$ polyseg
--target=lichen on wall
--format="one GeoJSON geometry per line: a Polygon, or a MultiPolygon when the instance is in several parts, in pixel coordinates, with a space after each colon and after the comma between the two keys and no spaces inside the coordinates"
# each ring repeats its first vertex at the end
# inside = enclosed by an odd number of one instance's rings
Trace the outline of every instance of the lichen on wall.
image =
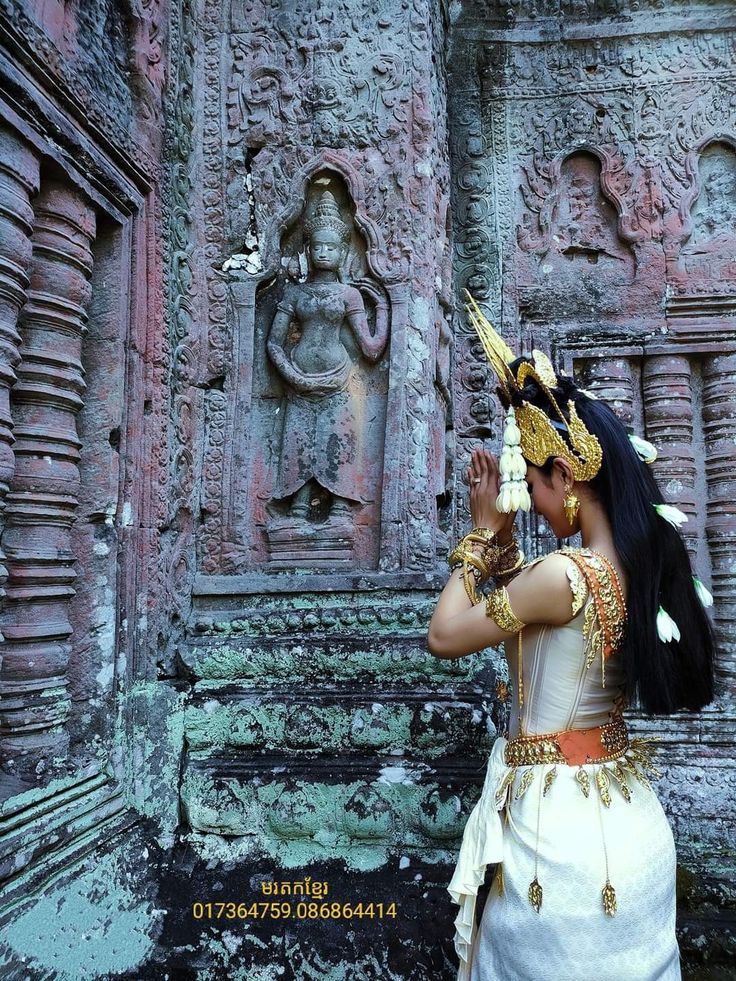
{"type": "Polygon", "coordinates": [[[7,951],[6,965],[22,963],[32,977],[52,977],[59,981],[79,981],[116,975],[134,968],[146,959],[154,948],[165,912],[146,899],[146,849],[135,836],[126,846],[97,856],[84,864],[62,882],[49,888],[43,895],[17,912],[13,919],[12,928],[5,932],[7,951]]]}

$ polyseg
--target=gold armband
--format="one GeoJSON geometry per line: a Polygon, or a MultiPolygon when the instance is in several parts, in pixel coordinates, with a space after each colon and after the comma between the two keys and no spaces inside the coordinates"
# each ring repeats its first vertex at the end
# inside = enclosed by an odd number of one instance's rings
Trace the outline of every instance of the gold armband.
{"type": "Polygon", "coordinates": [[[501,586],[487,595],[486,600],[486,615],[505,631],[514,634],[522,630],[526,625],[514,613],[511,607],[506,586],[501,586]]]}
{"type": "Polygon", "coordinates": [[[524,700],[522,655],[523,657],[522,631],[526,625],[516,616],[511,607],[506,587],[501,585],[486,596],[486,615],[505,631],[517,635],[517,697],[519,710],[523,704],[524,700]]]}

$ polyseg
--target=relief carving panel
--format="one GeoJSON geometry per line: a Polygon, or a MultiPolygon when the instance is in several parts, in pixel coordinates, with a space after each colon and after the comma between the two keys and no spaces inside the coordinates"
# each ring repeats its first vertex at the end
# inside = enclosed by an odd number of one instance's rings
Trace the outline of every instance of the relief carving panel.
{"type": "Polygon", "coordinates": [[[675,294],[668,304],[671,315],[685,317],[693,312],[732,313],[736,306],[733,299],[736,294],[736,137],[733,143],[714,141],[705,145],[702,151],[688,161],[692,167],[692,183],[684,195],[678,213],[680,221],[680,241],[671,242],[671,262],[669,275],[675,294]],[[700,294],[700,300],[693,300],[693,294],[700,294]]]}
{"type": "MultiPolygon", "coordinates": [[[[307,268],[303,278],[285,283],[267,334],[266,347],[272,371],[262,378],[266,398],[280,395],[273,445],[272,481],[265,522],[270,564],[292,566],[303,561],[352,561],[355,526],[361,524],[361,512],[373,505],[372,525],[377,524],[379,511],[387,385],[385,365],[379,368],[389,337],[389,305],[380,284],[369,275],[360,276],[365,266],[364,248],[355,250],[351,264],[348,254],[355,229],[338,206],[335,194],[330,190],[338,181],[318,174],[314,180],[301,218],[291,236],[301,237],[301,246],[287,245],[282,265],[307,268]],[[323,526],[318,529],[309,527],[315,520],[323,526]]],[[[375,564],[375,555],[363,563],[375,564]]]]}
{"type": "Polygon", "coordinates": [[[428,517],[447,505],[447,478],[440,494],[426,473],[427,443],[444,459],[450,399],[448,367],[447,165],[441,154],[443,119],[432,112],[432,102],[443,98],[438,75],[426,81],[435,38],[430,29],[436,11],[422,0],[401,12],[358,8],[349,2],[329,9],[309,6],[297,15],[266,2],[234,2],[230,5],[228,34],[213,12],[207,11],[205,69],[212,77],[205,106],[206,247],[209,324],[207,369],[214,392],[225,392],[226,412],[211,412],[205,446],[199,564],[206,574],[339,566],[367,568],[433,567],[442,534],[435,535],[428,517]],[[333,194],[340,217],[331,233],[341,254],[331,286],[314,266],[313,215],[321,190],[333,194]],[[407,483],[399,449],[405,439],[413,479],[407,483]],[[406,20],[408,58],[394,28],[397,20],[406,20]],[[329,352],[318,366],[314,351],[321,336],[329,352]],[[439,394],[442,419],[437,428],[431,408],[439,394]],[[247,427],[233,423],[233,410],[249,420],[247,427]],[[437,241],[445,241],[444,259],[437,254],[437,241]]]}
{"type": "Polygon", "coordinates": [[[529,271],[540,287],[520,285],[520,311],[522,316],[529,312],[536,320],[543,313],[553,316],[562,305],[566,316],[586,315],[593,304],[598,314],[615,314],[621,302],[621,290],[603,290],[604,282],[630,288],[636,278],[636,258],[631,246],[619,233],[619,213],[603,188],[609,185],[597,156],[589,152],[574,152],[559,163],[547,197],[540,201],[535,215],[538,234],[532,232],[530,212],[522,213],[522,226],[519,231],[519,244],[524,251],[536,253],[537,269],[524,268],[520,276],[529,271]]]}
{"type": "Polygon", "coordinates": [[[346,182],[339,173],[314,163],[303,192],[293,199],[290,214],[279,221],[278,251],[265,260],[275,274],[255,293],[261,277],[250,279],[235,271],[232,288],[237,351],[252,344],[252,371],[242,356],[229,414],[229,431],[244,465],[232,470],[232,519],[236,536],[250,547],[241,553],[241,571],[258,565],[286,569],[356,564],[371,567],[377,563],[379,544],[374,530],[379,526],[388,386],[388,350],[391,321],[391,301],[366,236],[367,220],[357,213],[346,182]],[[263,439],[253,441],[232,421],[242,407],[263,439]],[[253,300],[239,303],[246,291],[253,300]]]}

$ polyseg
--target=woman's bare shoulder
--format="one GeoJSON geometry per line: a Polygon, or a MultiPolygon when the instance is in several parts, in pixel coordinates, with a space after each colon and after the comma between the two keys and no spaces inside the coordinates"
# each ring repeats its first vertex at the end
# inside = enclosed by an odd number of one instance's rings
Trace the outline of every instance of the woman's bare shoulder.
{"type": "Polygon", "coordinates": [[[588,589],[584,578],[571,558],[559,550],[537,558],[524,568],[507,589],[515,611],[522,620],[528,623],[544,622],[559,625],[566,623],[579,612],[587,597],[588,589]]]}

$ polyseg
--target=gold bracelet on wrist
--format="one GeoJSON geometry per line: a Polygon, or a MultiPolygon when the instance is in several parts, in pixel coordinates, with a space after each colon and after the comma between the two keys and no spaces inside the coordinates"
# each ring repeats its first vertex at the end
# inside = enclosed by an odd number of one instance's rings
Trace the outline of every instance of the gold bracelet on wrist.
{"type": "Polygon", "coordinates": [[[467,551],[475,545],[480,546],[484,557],[488,554],[500,557],[518,551],[518,544],[515,538],[502,545],[497,542],[495,533],[487,529],[480,529],[476,528],[464,536],[457,545],[449,554],[448,559],[451,564],[456,561],[461,560],[463,552],[467,551]]]}
{"type": "Polygon", "coordinates": [[[512,564],[504,568],[496,569],[491,569],[491,574],[498,585],[504,585],[518,574],[524,565],[525,559],[524,553],[519,549],[512,564]]]}
{"type": "Polygon", "coordinates": [[[480,600],[476,587],[491,578],[498,579],[505,577],[511,578],[523,565],[524,558],[514,534],[508,542],[501,544],[495,531],[488,528],[476,526],[459,541],[458,545],[448,554],[448,560],[451,570],[462,569],[464,586],[469,599],[475,606],[480,600]],[[480,552],[475,550],[480,547],[480,552]]]}
{"type": "Polygon", "coordinates": [[[483,526],[474,526],[469,533],[464,537],[474,536],[481,541],[489,544],[497,542],[497,533],[491,529],[483,526]]]}
{"type": "Polygon", "coordinates": [[[496,537],[495,532],[485,528],[475,528],[465,536],[450,553],[448,559],[451,569],[461,568],[463,573],[463,582],[466,593],[472,604],[476,606],[480,599],[475,585],[485,582],[491,575],[491,568],[489,564],[488,557],[496,537]],[[480,546],[481,550],[479,555],[472,546],[480,546]]]}
{"type": "Polygon", "coordinates": [[[516,539],[512,539],[512,541],[503,546],[490,547],[484,555],[484,559],[489,567],[490,573],[494,578],[500,575],[503,575],[515,567],[521,558],[522,564],[524,560],[523,554],[519,548],[516,539]]]}
{"type": "Polygon", "coordinates": [[[490,543],[489,539],[478,532],[488,530],[481,530],[475,529],[462,538],[456,546],[450,552],[448,556],[448,562],[451,568],[464,564],[467,555],[476,555],[472,547],[474,545],[480,545],[482,549],[481,559],[485,560],[485,554],[490,543]]]}
{"type": "Polygon", "coordinates": [[[469,550],[464,553],[463,566],[470,566],[474,574],[477,581],[484,582],[490,577],[490,570],[488,565],[485,561],[483,556],[469,550]]]}

